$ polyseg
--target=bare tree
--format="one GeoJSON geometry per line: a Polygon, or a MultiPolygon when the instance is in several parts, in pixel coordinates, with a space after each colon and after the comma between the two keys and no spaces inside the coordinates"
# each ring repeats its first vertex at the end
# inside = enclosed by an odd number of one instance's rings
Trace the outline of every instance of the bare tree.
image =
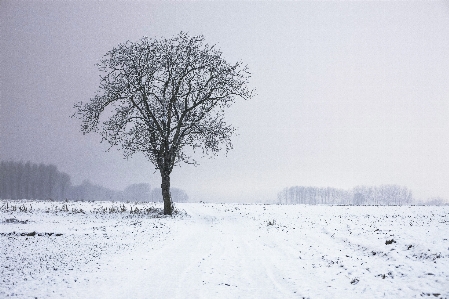
{"type": "Polygon", "coordinates": [[[190,154],[199,149],[203,155],[215,155],[223,148],[227,151],[232,148],[231,137],[236,129],[224,122],[224,110],[234,103],[236,98],[250,99],[254,93],[247,86],[250,75],[247,67],[240,62],[231,65],[222,58],[222,52],[213,45],[205,44],[203,36],[192,37],[183,32],[170,39],[153,39],[145,37],[137,42],[126,42],[107,52],[98,66],[102,75],[98,93],[86,103],[80,102],[74,105],[77,110],[74,115],[82,120],[82,133],[99,132],[104,140],[108,141],[111,146],[121,146],[126,158],[140,151],[151,161],[160,172],[162,181],[161,188],[164,201],[164,214],[172,214],[172,203],[170,195],[170,175],[174,166],[183,163],[197,164],[190,154]]]}

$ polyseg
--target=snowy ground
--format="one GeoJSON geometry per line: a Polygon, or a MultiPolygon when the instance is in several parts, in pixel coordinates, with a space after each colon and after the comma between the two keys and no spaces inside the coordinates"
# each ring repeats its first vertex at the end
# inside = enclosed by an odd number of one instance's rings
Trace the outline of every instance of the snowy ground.
{"type": "Polygon", "coordinates": [[[177,208],[186,212],[173,218],[162,217],[150,207],[162,208],[157,204],[125,204],[126,211],[120,211],[120,203],[100,202],[91,203],[77,202],[61,203],[54,202],[8,201],[0,201],[0,298],[262,298],[449,298],[449,207],[385,207],[295,206],[192,203],[177,204],[177,208]],[[139,209],[139,213],[130,214],[130,207],[139,209]]]}

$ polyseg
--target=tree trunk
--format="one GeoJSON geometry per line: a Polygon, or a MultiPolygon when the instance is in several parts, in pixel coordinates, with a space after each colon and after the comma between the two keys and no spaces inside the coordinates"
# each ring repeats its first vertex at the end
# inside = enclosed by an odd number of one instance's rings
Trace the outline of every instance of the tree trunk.
{"type": "Polygon", "coordinates": [[[173,209],[170,191],[170,174],[165,173],[161,172],[162,182],[161,187],[162,191],[162,195],[164,203],[164,215],[172,215],[172,209],[173,209]]]}

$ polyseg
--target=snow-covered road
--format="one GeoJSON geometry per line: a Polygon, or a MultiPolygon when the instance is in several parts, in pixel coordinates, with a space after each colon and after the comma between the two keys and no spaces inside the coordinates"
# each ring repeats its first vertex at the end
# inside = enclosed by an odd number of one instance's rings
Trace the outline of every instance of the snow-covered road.
{"type": "MultiPolygon", "coordinates": [[[[449,207],[380,207],[296,206],[187,203],[176,205],[188,215],[171,218],[129,217],[127,213],[100,215],[88,212],[84,214],[44,213],[44,207],[31,213],[2,212],[1,236],[2,246],[1,273],[4,284],[0,287],[0,297],[16,296],[20,298],[268,298],[418,298],[430,296],[434,298],[449,298],[449,207]],[[59,237],[46,235],[22,236],[22,232],[61,232],[59,237]],[[23,223],[5,222],[14,217],[23,223]],[[54,253],[56,260],[44,254],[49,251],[54,253]],[[61,252],[67,252],[71,257],[61,256],[61,252]]],[[[72,203],[69,209],[81,204],[87,212],[100,203],[72,203]]]]}

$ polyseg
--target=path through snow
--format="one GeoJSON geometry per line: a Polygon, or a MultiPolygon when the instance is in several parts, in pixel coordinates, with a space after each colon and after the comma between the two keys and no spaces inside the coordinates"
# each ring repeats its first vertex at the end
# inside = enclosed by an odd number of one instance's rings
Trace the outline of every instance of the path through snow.
{"type": "MultiPolygon", "coordinates": [[[[104,248],[96,258],[73,271],[65,269],[62,274],[51,270],[34,273],[33,278],[2,270],[2,276],[8,273],[9,285],[0,289],[0,295],[16,295],[21,298],[180,298],[415,298],[428,297],[449,298],[449,207],[362,207],[296,206],[185,203],[176,205],[189,216],[173,218],[128,218],[118,214],[112,217],[98,218],[67,215],[57,222],[64,234],[58,239],[54,236],[52,244],[57,247],[66,238],[84,242],[86,249],[97,246],[104,248]],[[48,285],[45,277],[52,279],[56,282],[48,285]],[[54,275],[64,277],[63,283],[54,275]],[[72,217],[71,225],[65,223],[72,217]]],[[[36,215],[16,214],[23,222],[28,216],[30,223],[2,224],[2,241],[16,244],[30,242],[21,236],[9,234],[12,229],[35,230],[57,216],[41,217],[36,215]]],[[[13,251],[6,251],[9,258],[2,254],[2,258],[15,259],[13,251]]],[[[22,259],[27,260],[26,252],[22,251],[22,259]]],[[[3,213],[4,218],[11,217],[3,213]]]]}

